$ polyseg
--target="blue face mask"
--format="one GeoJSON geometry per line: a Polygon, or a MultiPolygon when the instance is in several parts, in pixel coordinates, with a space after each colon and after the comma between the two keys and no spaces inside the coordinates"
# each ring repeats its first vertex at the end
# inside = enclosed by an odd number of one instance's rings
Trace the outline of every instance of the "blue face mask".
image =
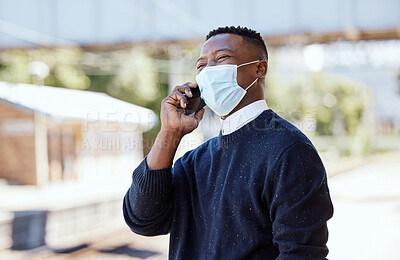
{"type": "Polygon", "coordinates": [[[237,68],[246,65],[258,62],[259,60],[237,65],[230,64],[206,67],[195,77],[200,90],[202,98],[205,102],[214,112],[220,116],[224,116],[230,113],[239,103],[243,98],[251,86],[255,84],[258,79],[257,77],[245,90],[237,84],[237,68]]]}

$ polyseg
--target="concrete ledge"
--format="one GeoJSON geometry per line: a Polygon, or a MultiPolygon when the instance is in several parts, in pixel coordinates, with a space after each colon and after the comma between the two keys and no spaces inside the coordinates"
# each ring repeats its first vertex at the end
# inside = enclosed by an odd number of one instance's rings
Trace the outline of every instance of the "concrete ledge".
{"type": "Polygon", "coordinates": [[[30,210],[2,213],[0,217],[0,250],[6,249],[21,250],[28,250],[40,247],[45,245],[56,250],[64,248],[73,247],[90,242],[95,237],[104,236],[117,230],[124,226],[121,207],[122,199],[116,199],[105,201],[56,210],[30,210]]]}
{"type": "Polygon", "coordinates": [[[8,212],[1,212],[0,210],[0,250],[5,250],[3,249],[11,248],[12,244],[12,224],[14,217],[12,213],[8,212]]]}

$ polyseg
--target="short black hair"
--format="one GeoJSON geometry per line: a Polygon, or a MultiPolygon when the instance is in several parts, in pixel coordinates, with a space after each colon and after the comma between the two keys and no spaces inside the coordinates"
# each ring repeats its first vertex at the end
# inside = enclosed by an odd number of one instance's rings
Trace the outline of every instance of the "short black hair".
{"type": "Polygon", "coordinates": [[[250,29],[246,27],[236,26],[238,27],[231,26],[228,26],[224,27],[220,27],[216,29],[210,31],[206,37],[206,41],[207,40],[216,35],[229,33],[227,34],[235,34],[241,36],[242,36],[243,40],[257,48],[262,54],[265,60],[268,60],[268,54],[267,49],[265,43],[260,34],[254,30],[250,29]]]}

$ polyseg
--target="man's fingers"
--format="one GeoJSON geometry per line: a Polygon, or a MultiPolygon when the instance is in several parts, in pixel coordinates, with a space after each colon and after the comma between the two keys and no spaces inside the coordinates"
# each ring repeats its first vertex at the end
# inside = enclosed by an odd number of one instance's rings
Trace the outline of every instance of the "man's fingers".
{"type": "Polygon", "coordinates": [[[178,105],[183,108],[187,108],[186,107],[187,98],[179,91],[175,91],[168,96],[167,101],[167,103],[169,98],[173,102],[168,102],[173,104],[176,106],[178,106],[178,105]]]}
{"type": "Polygon", "coordinates": [[[188,82],[184,85],[186,85],[191,88],[196,88],[197,87],[197,83],[195,82],[188,82]]]}
{"type": "Polygon", "coordinates": [[[182,93],[185,93],[186,96],[190,98],[191,97],[193,96],[191,90],[191,88],[193,88],[197,87],[197,83],[191,82],[187,82],[187,83],[175,87],[172,92],[178,91],[182,93]]]}
{"type": "Polygon", "coordinates": [[[180,85],[182,86],[177,86],[173,89],[172,93],[177,92],[181,93],[185,93],[186,96],[190,98],[191,96],[192,98],[192,94],[190,89],[191,88],[186,85],[180,85]]]}

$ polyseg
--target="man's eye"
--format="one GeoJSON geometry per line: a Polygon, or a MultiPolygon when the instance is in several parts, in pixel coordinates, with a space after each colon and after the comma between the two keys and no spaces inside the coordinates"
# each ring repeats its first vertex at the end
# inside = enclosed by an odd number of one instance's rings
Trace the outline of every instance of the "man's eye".
{"type": "Polygon", "coordinates": [[[205,64],[199,64],[197,67],[197,69],[199,69],[205,66],[203,65],[205,64]]]}
{"type": "Polygon", "coordinates": [[[219,60],[229,57],[226,55],[222,56],[221,56],[216,59],[219,60]]]}

